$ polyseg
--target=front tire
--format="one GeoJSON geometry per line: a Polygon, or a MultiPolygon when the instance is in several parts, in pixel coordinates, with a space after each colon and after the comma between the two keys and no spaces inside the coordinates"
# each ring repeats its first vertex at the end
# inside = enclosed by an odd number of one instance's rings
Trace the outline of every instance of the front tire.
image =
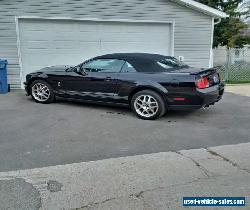
{"type": "Polygon", "coordinates": [[[54,100],[54,93],[52,88],[46,81],[40,80],[35,80],[31,85],[30,87],[31,95],[34,101],[38,102],[36,103],[41,103],[45,104],[52,103],[54,100]]]}
{"type": "Polygon", "coordinates": [[[140,118],[146,120],[153,120],[158,118],[162,116],[166,113],[166,105],[161,95],[154,91],[150,90],[142,90],[144,91],[140,91],[133,95],[132,99],[131,100],[131,107],[135,114],[140,118]]]}

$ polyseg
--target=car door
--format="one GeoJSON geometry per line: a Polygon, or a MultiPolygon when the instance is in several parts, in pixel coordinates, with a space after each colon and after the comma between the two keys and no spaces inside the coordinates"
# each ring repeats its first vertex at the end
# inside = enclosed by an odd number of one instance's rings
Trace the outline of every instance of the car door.
{"type": "Polygon", "coordinates": [[[70,78],[68,81],[64,81],[64,89],[66,89],[70,97],[88,100],[105,101],[110,101],[115,100],[117,93],[117,78],[120,71],[125,62],[121,60],[115,59],[95,59],[87,62],[79,66],[78,71],[74,71],[70,74],[70,78]]]}

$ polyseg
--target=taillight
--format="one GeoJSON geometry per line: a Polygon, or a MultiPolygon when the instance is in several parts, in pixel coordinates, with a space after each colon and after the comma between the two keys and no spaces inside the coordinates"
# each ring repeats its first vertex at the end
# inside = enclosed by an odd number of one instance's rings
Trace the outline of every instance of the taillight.
{"type": "Polygon", "coordinates": [[[203,77],[197,80],[196,81],[196,87],[200,89],[204,89],[209,87],[209,79],[207,77],[203,77]]]}

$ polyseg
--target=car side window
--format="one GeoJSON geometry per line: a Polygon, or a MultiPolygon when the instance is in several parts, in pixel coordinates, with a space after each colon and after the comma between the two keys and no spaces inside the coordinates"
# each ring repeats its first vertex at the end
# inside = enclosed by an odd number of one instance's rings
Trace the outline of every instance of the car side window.
{"type": "Polygon", "coordinates": [[[126,61],[122,68],[121,72],[123,73],[136,72],[135,68],[129,63],[127,62],[126,61]]]}
{"type": "Polygon", "coordinates": [[[122,66],[123,66],[125,61],[120,60],[116,59],[95,59],[97,60],[92,60],[82,65],[82,69],[85,71],[90,72],[94,72],[111,73],[117,73],[121,71],[122,66]]]}

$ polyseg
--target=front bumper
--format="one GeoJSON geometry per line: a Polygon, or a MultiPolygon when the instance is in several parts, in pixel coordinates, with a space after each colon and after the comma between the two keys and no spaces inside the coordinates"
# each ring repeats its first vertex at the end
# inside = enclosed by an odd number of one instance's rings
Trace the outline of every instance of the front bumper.
{"type": "Polygon", "coordinates": [[[22,83],[24,84],[25,92],[26,90],[26,95],[29,96],[30,95],[30,91],[27,83],[26,82],[22,83]]]}

